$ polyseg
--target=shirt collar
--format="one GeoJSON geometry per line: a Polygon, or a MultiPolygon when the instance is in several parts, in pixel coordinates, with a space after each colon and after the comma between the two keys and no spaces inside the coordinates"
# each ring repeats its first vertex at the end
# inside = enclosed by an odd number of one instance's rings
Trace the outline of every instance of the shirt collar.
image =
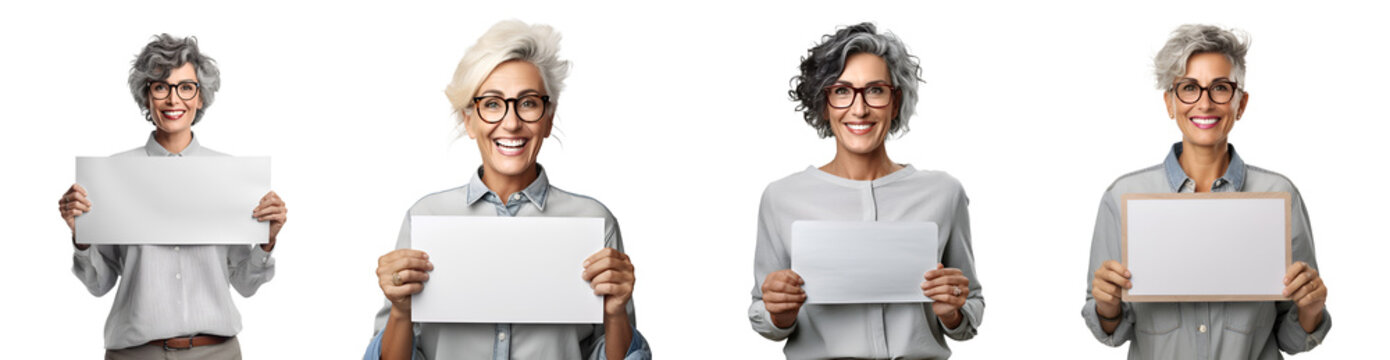
{"type": "MultiPolygon", "coordinates": [[[[538,176],[531,184],[518,193],[527,201],[535,205],[539,210],[544,211],[545,203],[548,193],[549,187],[548,177],[543,167],[537,163],[538,176]]],[[[482,166],[479,166],[478,170],[472,175],[467,188],[466,204],[470,206],[482,199],[487,195],[491,194],[500,201],[500,196],[488,188],[481,180],[481,176],[483,172],[482,166]]]]}
{"type": "Polygon", "coordinates": [[[147,156],[156,157],[185,156],[197,156],[201,151],[201,147],[195,135],[189,134],[192,138],[189,144],[184,150],[179,153],[171,153],[155,140],[155,131],[152,131],[144,147],[147,154],[147,156]]]}
{"type": "MultiPolygon", "coordinates": [[[[1172,192],[1179,192],[1186,181],[1192,181],[1187,175],[1179,163],[1178,159],[1182,151],[1182,142],[1177,142],[1172,147],[1164,163],[1165,172],[1172,192]]],[[[1226,171],[1219,179],[1225,183],[1229,183],[1235,191],[1242,191],[1246,173],[1246,166],[1232,144],[1228,144],[1228,152],[1230,155],[1230,162],[1226,171]]]]}

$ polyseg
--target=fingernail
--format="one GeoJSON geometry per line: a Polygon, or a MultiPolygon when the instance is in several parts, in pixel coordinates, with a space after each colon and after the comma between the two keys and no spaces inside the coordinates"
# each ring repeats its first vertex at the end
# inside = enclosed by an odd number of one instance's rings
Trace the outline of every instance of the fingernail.
{"type": "Polygon", "coordinates": [[[581,263],[581,267],[588,267],[590,263],[590,261],[586,260],[581,263]]]}

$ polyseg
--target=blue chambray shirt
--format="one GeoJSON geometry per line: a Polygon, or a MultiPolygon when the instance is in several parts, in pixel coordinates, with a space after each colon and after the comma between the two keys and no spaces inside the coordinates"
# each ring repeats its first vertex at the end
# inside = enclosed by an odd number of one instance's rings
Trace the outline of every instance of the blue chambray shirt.
{"type": "MultiPolygon", "coordinates": [[[[1324,340],[1333,320],[1324,308],[1322,323],[1311,333],[1304,331],[1298,321],[1298,310],[1292,301],[1256,302],[1122,303],[1122,320],[1112,334],[1106,334],[1101,326],[1090,291],[1093,274],[1106,260],[1120,260],[1121,218],[1119,213],[1121,196],[1126,193],[1190,193],[1195,191],[1195,184],[1177,162],[1183,148],[1181,142],[1174,144],[1163,163],[1122,176],[1113,183],[1103,196],[1095,225],[1087,277],[1086,301],[1081,314],[1097,340],[1115,348],[1129,341],[1129,359],[1281,359],[1280,350],[1292,354],[1311,350],[1324,340]]],[[[1289,179],[1277,173],[1246,164],[1231,145],[1229,149],[1230,162],[1226,173],[1212,183],[1212,192],[1286,192],[1291,194],[1293,261],[1305,261],[1316,270],[1317,264],[1309,220],[1301,195],[1289,179]]]]}
{"type": "MultiPolygon", "coordinates": [[[[414,323],[413,359],[595,359],[604,359],[606,347],[603,324],[487,324],[465,323],[414,323]]],[[[411,207],[402,225],[396,248],[410,248],[410,215],[514,216],[597,217],[605,219],[605,246],[622,251],[623,247],[616,220],[606,207],[595,199],[565,191],[550,185],[544,168],[538,166],[539,175],[535,181],[503,204],[500,197],[481,182],[481,166],[467,185],[427,195],[411,207]]],[[[634,332],[624,359],[635,360],[651,359],[651,350],[645,339],[635,328],[635,313],[631,300],[627,308],[634,332]]],[[[365,353],[364,360],[380,359],[382,332],[390,313],[390,303],[388,299],[376,317],[375,335],[365,353]]]]}

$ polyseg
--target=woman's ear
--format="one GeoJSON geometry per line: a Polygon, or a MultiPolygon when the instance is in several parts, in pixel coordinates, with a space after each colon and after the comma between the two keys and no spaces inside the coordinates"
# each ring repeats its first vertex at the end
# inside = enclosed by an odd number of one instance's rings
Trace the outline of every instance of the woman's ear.
{"type": "Polygon", "coordinates": [[[473,126],[471,126],[471,121],[476,121],[468,110],[467,108],[460,110],[461,125],[464,127],[466,135],[471,139],[477,139],[480,134],[477,134],[473,126]]]}
{"type": "Polygon", "coordinates": [[[1166,91],[1162,93],[1165,104],[1165,109],[1167,112],[1170,119],[1174,119],[1176,116],[1176,110],[1175,105],[1173,100],[1173,96],[1170,96],[1170,92],[1166,91]]]}
{"type": "Polygon", "coordinates": [[[550,138],[551,131],[554,126],[554,117],[557,112],[558,104],[556,103],[551,103],[547,108],[547,112],[545,121],[543,121],[543,126],[540,132],[541,138],[550,138]]]}
{"type": "Polygon", "coordinates": [[[1243,113],[1246,109],[1250,95],[1248,92],[1241,91],[1240,96],[1241,94],[1241,99],[1238,105],[1240,107],[1237,109],[1236,120],[1239,120],[1243,117],[1243,113]]]}

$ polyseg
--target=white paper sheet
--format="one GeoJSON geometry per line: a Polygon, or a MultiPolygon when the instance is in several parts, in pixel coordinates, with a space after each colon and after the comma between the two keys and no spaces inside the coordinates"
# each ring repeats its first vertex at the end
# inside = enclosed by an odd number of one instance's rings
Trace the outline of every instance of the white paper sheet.
{"type": "Polygon", "coordinates": [[[1282,280],[1287,266],[1286,199],[1256,198],[1225,198],[1217,199],[1126,199],[1127,263],[1133,286],[1125,296],[1125,301],[1208,301],[1219,299],[1228,301],[1255,300],[1252,296],[1265,296],[1280,298],[1284,286],[1282,280]]]}
{"type": "Polygon", "coordinates": [[[266,157],[77,157],[76,162],[76,182],[87,190],[92,206],[90,211],[76,218],[76,242],[84,244],[257,244],[267,242],[269,233],[268,222],[258,222],[252,215],[260,200],[270,189],[270,159],[266,157]]]}
{"type": "Polygon", "coordinates": [[[411,216],[411,248],[427,252],[434,267],[422,291],[412,296],[412,320],[418,322],[506,323],[602,323],[602,296],[594,295],[589,283],[582,279],[582,262],[604,246],[603,218],[535,217],[411,216]]]}
{"type": "Polygon", "coordinates": [[[930,298],[924,297],[920,286],[926,272],[935,268],[937,263],[938,225],[931,222],[858,222],[836,221],[796,221],[792,224],[791,267],[805,282],[803,288],[807,294],[807,304],[931,302],[930,298]]]}

